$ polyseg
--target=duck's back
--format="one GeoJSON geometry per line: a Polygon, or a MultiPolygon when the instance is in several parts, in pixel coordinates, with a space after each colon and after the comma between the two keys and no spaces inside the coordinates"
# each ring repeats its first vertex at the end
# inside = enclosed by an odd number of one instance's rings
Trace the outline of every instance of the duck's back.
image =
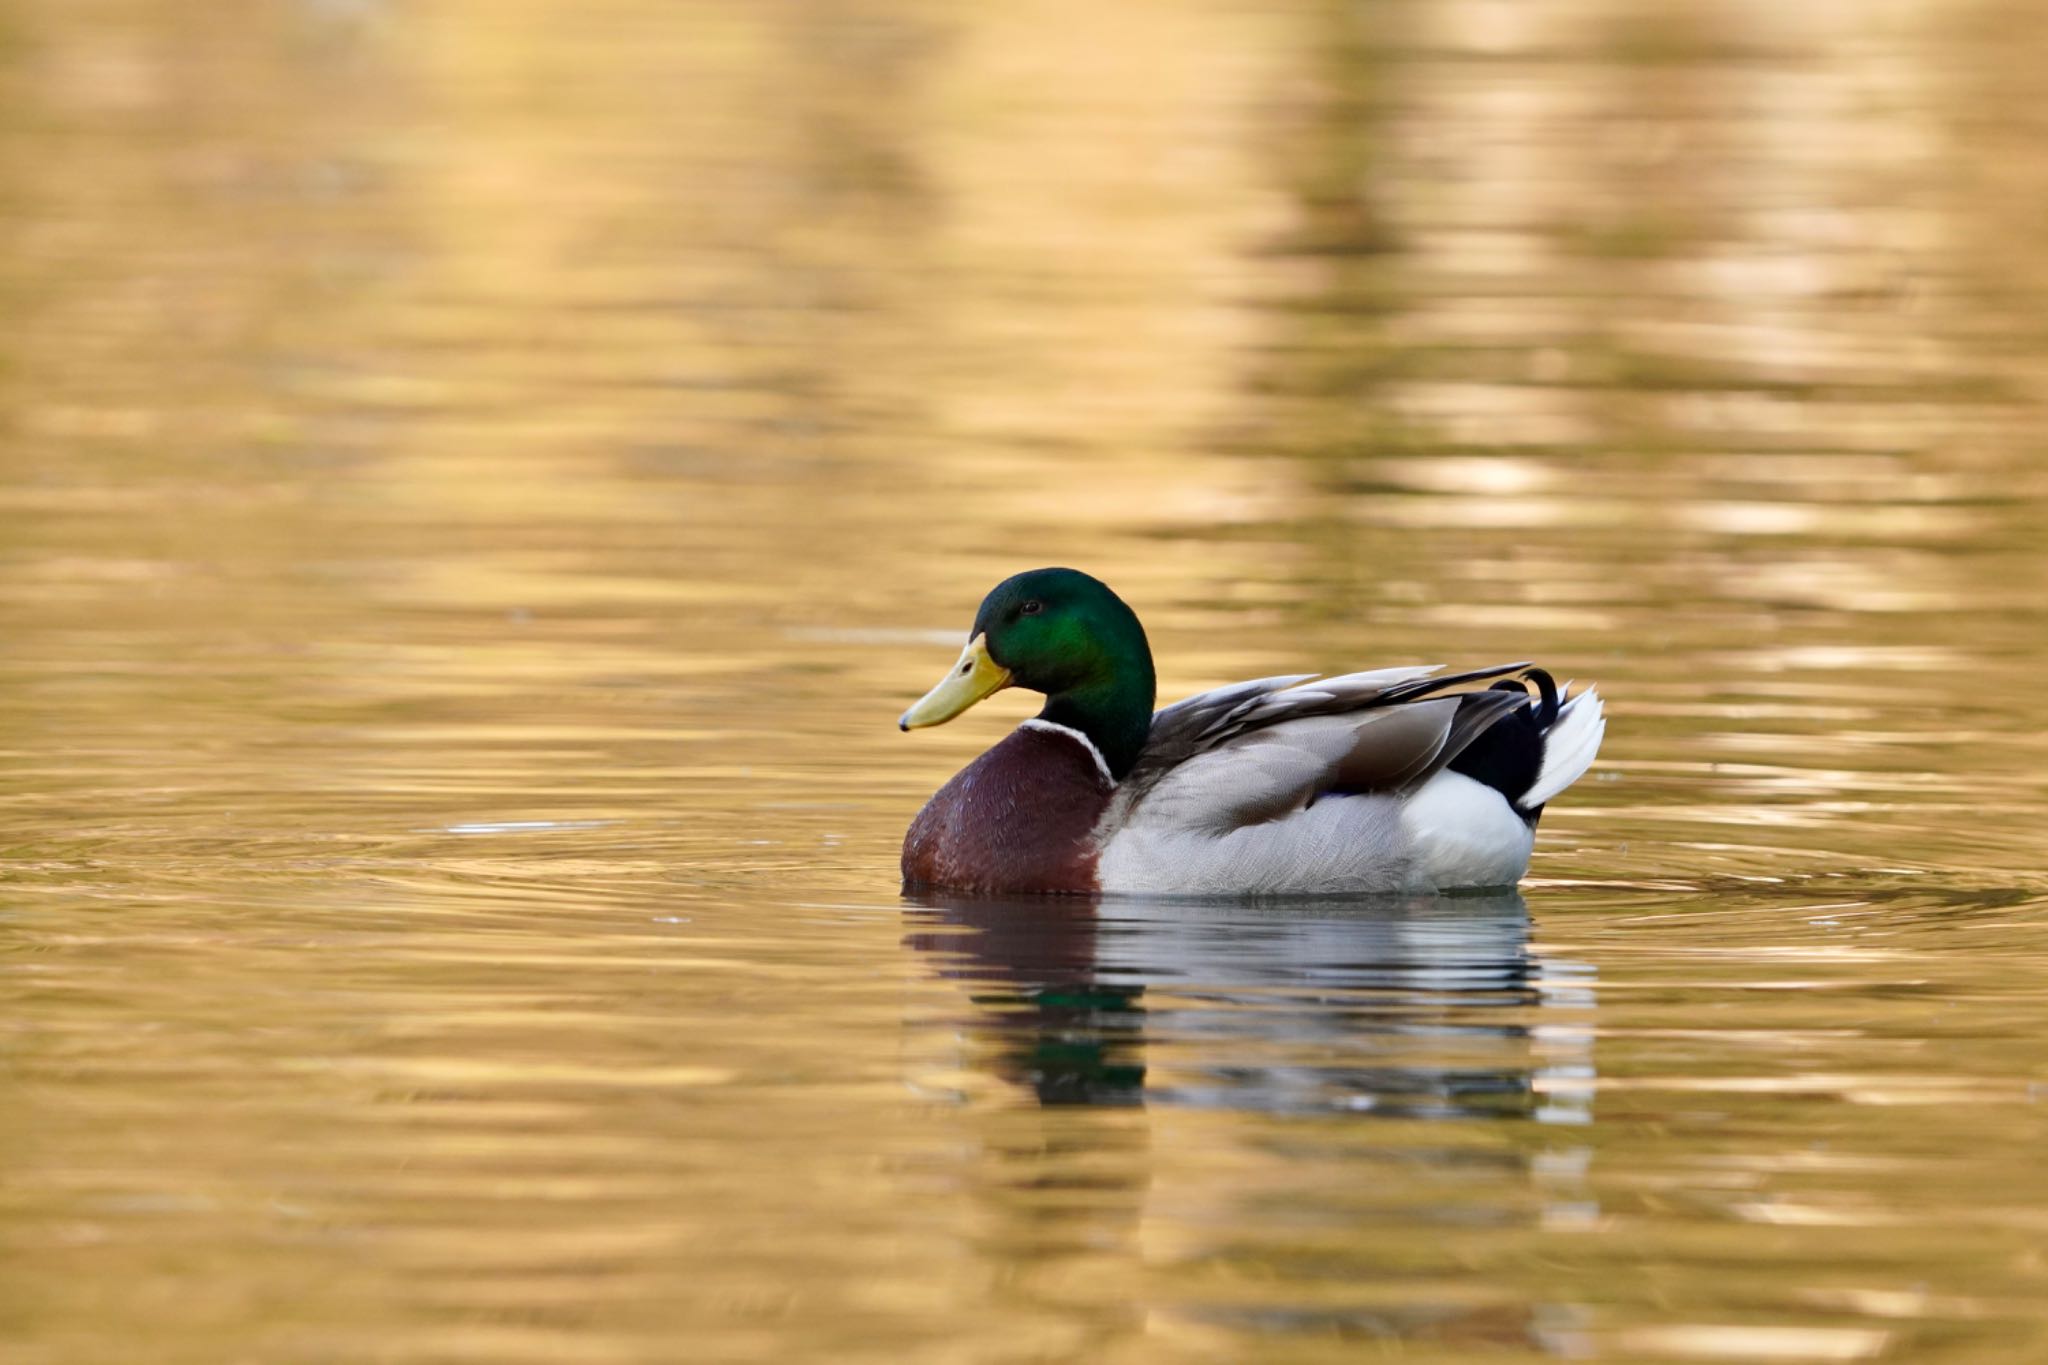
{"type": "Polygon", "coordinates": [[[1106,892],[1211,895],[1421,892],[1512,884],[1526,872],[1543,803],[1584,773],[1604,731],[1599,700],[1591,691],[1566,700],[1543,670],[1515,663],[1440,678],[1431,668],[1392,669],[1309,682],[1293,677],[1262,679],[1199,695],[1156,713],[1150,739],[1104,821],[1096,879],[1106,892]],[[1484,691],[1450,690],[1490,682],[1484,691]]]}
{"type": "Polygon", "coordinates": [[[901,866],[905,885],[982,892],[1091,892],[1097,890],[1095,831],[1113,788],[1092,748],[1079,736],[1042,722],[1028,721],[957,774],[934,795],[911,824],[904,841],[901,866]]]}

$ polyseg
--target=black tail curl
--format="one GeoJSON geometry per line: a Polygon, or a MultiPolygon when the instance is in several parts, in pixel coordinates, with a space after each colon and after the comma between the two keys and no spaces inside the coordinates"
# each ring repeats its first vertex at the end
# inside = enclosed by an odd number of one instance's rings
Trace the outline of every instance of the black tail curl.
{"type": "Polygon", "coordinates": [[[1533,666],[1526,669],[1522,677],[1493,684],[1492,690],[1529,691],[1529,685],[1534,685],[1537,702],[1533,718],[1538,729],[1547,730],[1557,721],[1561,706],[1559,693],[1553,677],[1547,670],[1533,666]]]}
{"type": "MultiPolygon", "coordinates": [[[[1558,719],[1562,704],[1554,678],[1546,670],[1531,666],[1518,677],[1494,683],[1489,690],[1517,691],[1532,696],[1531,704],[1491,726],[1472,745],[1449,764],[1450,769],[1497,789],[1512,804],[1532,787],[1541,768],[1547,732],[1558,719]]],[[[1533,828],[1540,815],[1541,806],[1528,809],[1515,807],[1533,828]]]]}

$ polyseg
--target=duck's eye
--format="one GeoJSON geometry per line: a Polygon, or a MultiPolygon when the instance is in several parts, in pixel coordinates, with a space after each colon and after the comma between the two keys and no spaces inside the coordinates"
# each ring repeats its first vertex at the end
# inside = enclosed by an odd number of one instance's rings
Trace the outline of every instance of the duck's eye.
{"type": "Polygon", "coordinates": [[[1025,616],[1038,615],[1042,610],[1042,603],[1034,600],[1025,602],[1020,608],[1020,614],[1025,616]]]}

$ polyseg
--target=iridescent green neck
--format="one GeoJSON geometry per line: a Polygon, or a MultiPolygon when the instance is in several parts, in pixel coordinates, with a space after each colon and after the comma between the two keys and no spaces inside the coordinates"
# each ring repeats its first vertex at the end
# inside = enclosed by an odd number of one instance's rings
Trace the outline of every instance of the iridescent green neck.
{"type": "Polygon", "coordinates": [[[1156,685],[1152,659],[1141,638],[1136,655],[1118,659],[1116,670],[1107,679],[1050,695],[1038,718],[1083,732],[1100,751],[1114,779],[1121,782],[1133,766],[1149,735],[1156,685]]]}

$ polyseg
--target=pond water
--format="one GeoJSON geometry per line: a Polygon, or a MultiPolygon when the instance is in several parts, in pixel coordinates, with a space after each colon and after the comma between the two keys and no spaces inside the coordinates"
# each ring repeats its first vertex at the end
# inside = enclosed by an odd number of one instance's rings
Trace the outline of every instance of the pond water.
{"type": "Polygon", "coordinates": [[[659,3],[655,0],[29,0],[0,14],[0,746],[0,1351],[10,1362],[165,1361],[2018,1361],[2048,1359],[2048,763],[2038,674],[2048,655],[2047,11],[2019,1],[1398,0],[659,3]],[[1612,719],[1602,762],[1545,816],[1531,878],[1515,893],[1389,903],[1022,905],[899,898],[896,842],[923,797],[1030,707],[1009,693],[946,729],[901,736],[894,717],[943,670],[990,583],[1045,562],[1085,566],[1122,589],[1150,626],[1166,696],[1274,671],[1529,658],[1602,687],[1612,719]]]}

